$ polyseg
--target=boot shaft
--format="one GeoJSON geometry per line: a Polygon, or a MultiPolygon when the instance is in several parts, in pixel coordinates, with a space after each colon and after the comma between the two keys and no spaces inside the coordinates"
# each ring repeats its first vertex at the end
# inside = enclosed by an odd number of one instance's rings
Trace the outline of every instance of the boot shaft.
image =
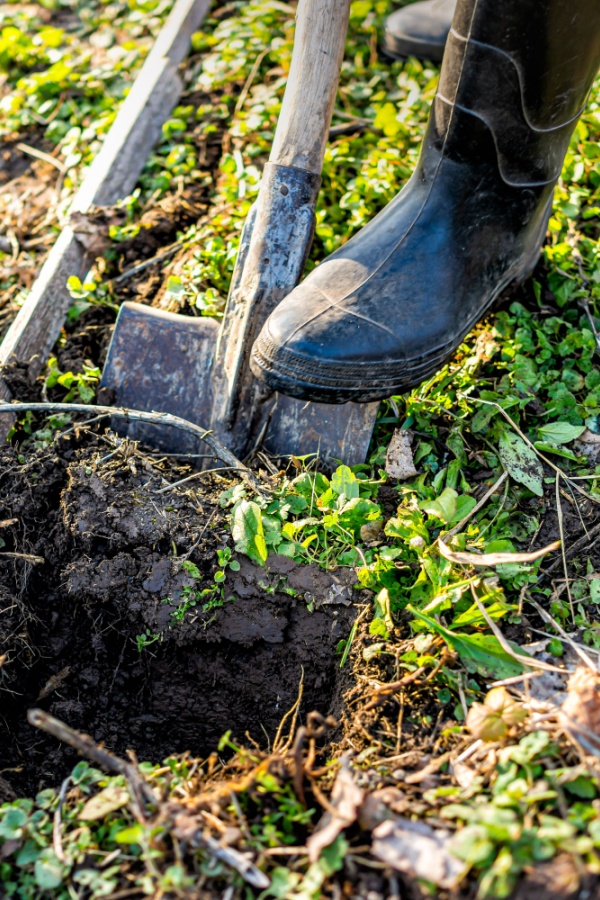
{"type": "Polygon", "coordinates": [[[534,187],[553,183],[558,178],[571,135],[583,108],[600,63],[600,0],[459,0],[447,45],[429,126],[428,141],[446,157],[465,162],[495,162],[502,180],[509,185],[534,187]]]}

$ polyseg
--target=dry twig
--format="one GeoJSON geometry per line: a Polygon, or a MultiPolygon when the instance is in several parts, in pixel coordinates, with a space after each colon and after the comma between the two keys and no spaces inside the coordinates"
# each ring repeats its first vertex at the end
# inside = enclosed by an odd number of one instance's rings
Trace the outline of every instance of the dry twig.
{"type": "Polygon", "coordinates": [[[92,760],[106,770],[116,772],[125,778],[130,789],[134,811],[137,817],[142,821],[146,819],[145,806],[156,804],[156,799],[151,789],[141,776],[136,766],[114,755],[97,745],[90,736],[76,731],[47,713],[39,709],[30,709],[27,714],[28,723],[42,730],[59,740],[72,746],[84,756],[92,760]]]}
{"type": "Polygon", "coordinates": [[[184,841],[193,847],[200,847],[206,850],[214,857],[235,869],[247,883],[259,889],[267,889],[270,885],[270,879],[261,871],[244,855],[233,848],[221,845],[216,839],[203,833],[202,825],[199,826],[195,817],[182,813],[174,818],[174,834],[179,840],[184,841]]]}
{"type": "Polygon", "coordinates": [[[190,481],[210,474],[219,473],[226,471],[237,470],[237,467],[220,467],[203,470],[194,473],[155,491],[154,494],[162,494],[170,491],[190,481]]]}
{"type": "Polygon", "coordinates": [[[561,637],[593,672],[598,673],[598,668],[584,649],[568,635],[557,620],[548,612],[541,607],[531,596],[527,591],[526,593],[527,599],[535,608],[543,620],[552,626],[561,637]]]}
{"type": "MultiPolygon", "coordinates": [[[[39,709],[28,710],[28,720],[30,724],[48,733],[71,746],[106,770],[119,773],[125,778],[130,793],[132,810],[140,822],[147,821],[146,811],[148,806],[156,807],[158,802],[151,788],[141,775],[137,766],[114,755],[100,747],[88,736],[72,729],[64,723],[39,709]]],[[[197,819],[182,812],[173,818],[174,832],[178,838],[195,847],[201,847],[213,856],[235,869],[249,884],[261,889],[269,887],[270,881],[262,872],[241,853],[232,848],[223,846],[211,836],[203,834],[197,819]]],[[[62,851],[62,844],[60,840],[60,804],[57,818],[55,815],[54,830],[54,846],[59,858],[62,851]]],[[[63,799],[70,779],[66,779],[61,789],[63,799]]]]}
{"type": "Polygon", "coordinates": [[[446,533],[446,537],[451,537],[459,533],[467,523],[487,502],[492,495],[498,491],[498,490],[508,477],[508,472],[504,471],[498,479],[477,503],[475,507],[459,522],[451,529],[446,533]]]}
{"type": "Polygon", "coordinates": [[[284,754],[290,749],[295,732],[299,708],[302,700],[304,689],[304,667],[301,665],[301,676],[299,684],[298,695],[293,705],[285,714],[280,721],[275,738],[273,742],[273,752],[284,754]],[[283,743],[282,738],[283,728],[286,722],[292,716],[291,724],[287,739],[283,743]]]}
{"type": "Polygon", "coordinates": [[[556,504],[560,539],[561,553],[565,578],[566,587],[571,614],[572,621],[575,622],[575,615],[568,571],[564,540],[564,528],[562,506],[560,499],[560,484],[559,475],[557,471],[555,484],[556,486],[556,504]]]}
{"type": "Polygon", "coordinates": [[[71,776],[67,776],[62,783],[59,794],[58,803],[53,818],[53,848],[56,856],[60,862],[65,863],[66,859],[62,845],[61,827],[62,825],[62,809],[66,795],[67,790],[71,780],[71,776]]]}
{"type": "Polygon", "coordinates": [[[454,563],[465,565],[486,566],[491,567],[502,564],[511,563],[525,563],[532,562],[559,548],[562,542],[558,541],[536,551],[526,553],[516,552],[504,552],[476,554],[478,553],[452,551],[440,537],[438,543],[440,554],[446,559],[454,563]]]}
{"type": "Polygon", "coordinates": [[[45,559],[42,557],[26,553],[6,551],[0,551],[0,557],[5,557],[21,559],[33,565],[40,565],[45,563],[45,559]]]}
{"type": "Polygon", "coordinates": [[[579,304],[583,309],[586,315],[596,343],[596,349],[600,354],[600,335],[597,330],[595,322],[591,312],[589,302],[587,298],[579,298],[579,304]]]}
{"type": "Polygon", "coordinates": [[[18,414],[25,411],[75,413],[79,412],[94,413],[103,418],[115,416],[129,420],[164,425],[177,428],[190,434],[205,442],[219,459],[235,470],[239,471],[244,480],[260,495],[264,495],[265,488],[251,471],[209,431],[185,419],[166,413],[153,412],[108,406],[73,403],[29,402],[1,402],[0,407],[0,414],[18,414]]]}
{"type": "Polygon", "coordinates": [[[367,711],[383,704],[390,696],[417,681],[426,670],[426,666],[421,666],[413,672],[394,682],[379,685],[375,690],[375,698],[369,702],[364,706],[364,710],[367,711]]]}
{"type": "MultiPolygon", "coordinates": [[[[586,549],[593,545],[593,540],[600,532],[600,522],[590,529],[588,533],[583,535],[576,541],[567,548],[565,548],[565,553],[567,557],[571,557],[580,550],[586,549]]],[[[540,575],[547,576],[562,563],[562,558],[558,558],[551,563],[546,569],[540,571],[540,575]]]]}
{"type": "Polygon", "coordinates": [[[47,163],[53,166],[62,174],[66,173],[66,168],[62,161],[44,152],[25,143],[21,142],[16,145],[16,149],[25,154],[47,163]]]}

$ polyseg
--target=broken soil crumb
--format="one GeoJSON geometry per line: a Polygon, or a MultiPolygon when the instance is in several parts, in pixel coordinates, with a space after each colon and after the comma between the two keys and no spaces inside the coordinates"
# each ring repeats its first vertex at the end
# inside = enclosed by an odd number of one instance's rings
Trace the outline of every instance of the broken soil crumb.
{"type": "Polygon", "coordinates": [[[392,478],[400,480],[404,480],[418,475],[414,464],[412,450],[411,448],[413,436],[410,431],[396,429],[389,444],[386,455],[385,468],[388,475],[392,478]]]}

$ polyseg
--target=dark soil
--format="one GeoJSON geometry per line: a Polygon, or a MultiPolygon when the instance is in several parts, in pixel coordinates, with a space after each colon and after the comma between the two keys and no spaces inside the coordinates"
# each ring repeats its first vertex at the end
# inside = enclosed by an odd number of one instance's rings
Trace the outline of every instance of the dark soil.
{"type": "Polygon", "coordinates": [[[347,636],[354,614],[350,572],[329,573],[275,556],[263,570],[242,556],[238,573],[229,570],[221,606],[202,612],[202,600],[179,621],[171,615],[185,600],[185,588],[211,588],[217,564],[216,549],[230,545],[229,529],[217,500],[227,481],[209,474],[176,491],[156,492],[185,474],[180,464],[133,452],[131,445],[85,431],[68,435],[50,450],[40,450],[26,462],[10,449],[0,457],[0,553],[28,554],[45,560],[38,564],[23,556],[0,556],[0,647],[5,660],[0,670],[0,765],[5,791],[28,794],[43,785],[56,785],[75,763],[77,754],[29,727],[25,710],[37,705],[120,754],[133,747],[139,758],[158,762],[171,753],[187,750],[202,757],[214,751],[224,731],[266,747],[298,695],[302,678],[304,691],[299,717],[313,709],[328,715],[339,708],[340,682],[336,643],[347,636]],[[181,557],[186,555],[200,568],[201,580],[181,570],[181,557]],[[148,634],[148,645],[139,651],[137,635],[148,634]]]}
{"type": "MultiPolygon", "coordinates": [[[[16,139],[0,142],[0,185],[4,185],[30,171],[36,165],[33,157],[25,153],[17,147],[21,139],[16,139]]],[[[43,129],[39,126],[32,128],[30,136],[36,149],[49,153],[53,148],[51,142],[43,138],[43,129]]]]}

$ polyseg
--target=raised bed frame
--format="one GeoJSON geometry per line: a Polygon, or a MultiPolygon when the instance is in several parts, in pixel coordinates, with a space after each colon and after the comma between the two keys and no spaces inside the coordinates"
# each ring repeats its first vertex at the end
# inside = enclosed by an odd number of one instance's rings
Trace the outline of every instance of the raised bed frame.
{"type": "MultiPolygon", "coordinates": [[[[150,152],[160,137],[162,126],[177,103],[184,87],[177,69],[189,53],[192,35],[200,26],[210,6],[210,0],[176,0],[172,10],[135,81],[71,205],[70,212],[87,213],[92,206],[111,206],[132,192],[150,152]]],[[[59,335],[72,302],[66,286],[68,277],[74,275],[83,277],[93,262],[93,257],[80,242],[71,226],[67,225],[62,230],[31,289],[27,298],[0,345],[0,400],[11,400],[10,390],[1,373],[2,366],[12,362],[26,362],[37,372],[41,370],[59,335]]],[[[12,416],[1,416],[0,421],[0,440],[5,440],[12,423],[12,416]]]]}

